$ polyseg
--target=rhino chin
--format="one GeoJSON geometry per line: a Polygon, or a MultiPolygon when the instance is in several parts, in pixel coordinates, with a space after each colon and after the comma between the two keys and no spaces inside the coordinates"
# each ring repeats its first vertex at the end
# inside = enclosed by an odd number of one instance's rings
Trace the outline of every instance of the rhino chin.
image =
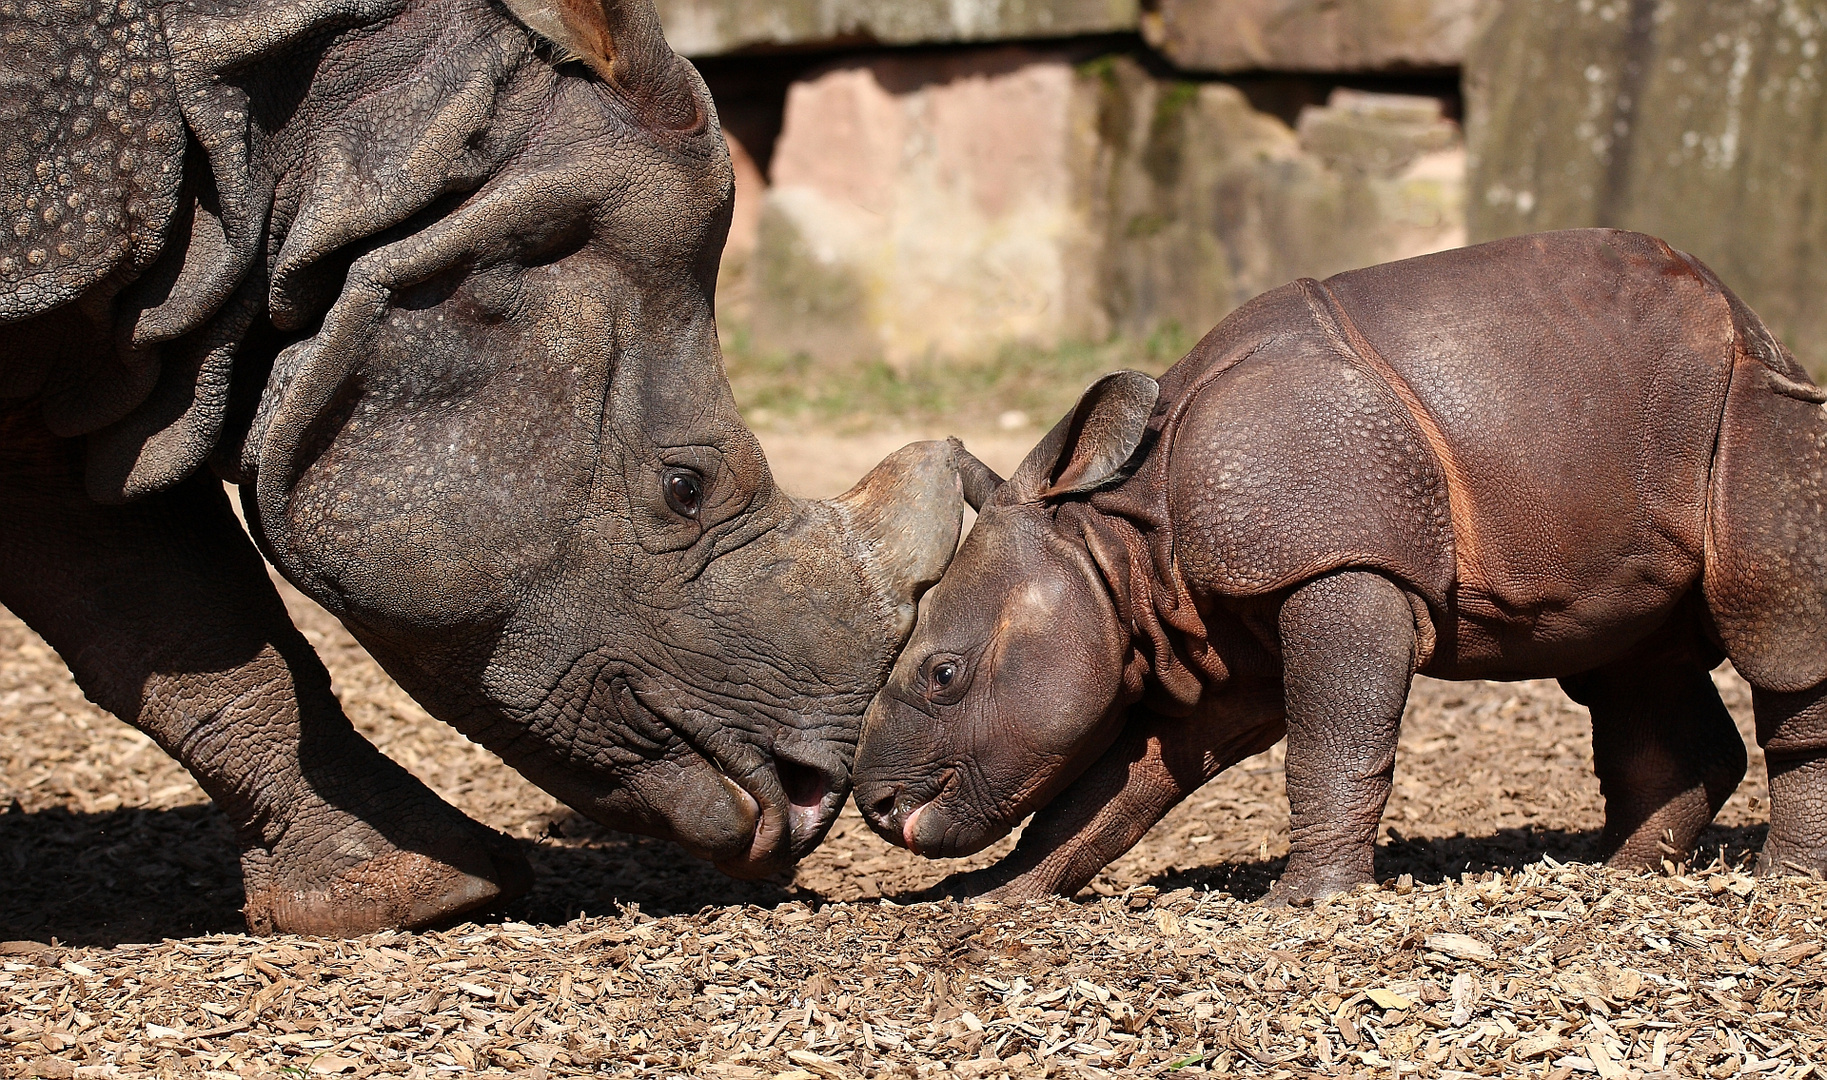
{"type": "Polygon", "coordinates": [[[739,846],[753,850],[756,838],[765,830],[765,817],[756,799],[738,784],[726,776],[720,776],[721,783],[714,788],[700,786],[696,798],[686,796],[677,803],[672,825],[676,841],[700,857],[716,862],[730,849],[739,846]]]}

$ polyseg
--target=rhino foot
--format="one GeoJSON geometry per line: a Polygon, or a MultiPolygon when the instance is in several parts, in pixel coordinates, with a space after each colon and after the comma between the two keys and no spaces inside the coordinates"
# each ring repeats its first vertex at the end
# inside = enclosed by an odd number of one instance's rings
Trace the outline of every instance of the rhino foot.
{"type": "Polygon", "coordinates": [[[495,910],[525,894],[531,883],[531,868],[513,839],[475,823],[440,803],[440,821],[432,828],[407,831],[389,828],[386,835],[360,819],[350,818],[329,829],[319,815],[307,827],[294,827],[278,845],[245,847],[242,858],[246,897],[245,916],[250,932],[257,934],[293,933],[342,938],[389,929],[412,929],[447,921],[468,913],[495,910]]]}
{"type": "Polygon", "coordinates": [[[1350,891],[1363,884],[1375,884],[1372,875],[1339,870],[1335,872],[1325,872],[1306,874],[1291,872],[1277,880],[1260,902],[1265,907],[1280,908],[1292,906],[1307,906],[1319,900],[1350,891]]]}
{"type": "Polygon", "coordinates": [[[1827,853],[1783,850],[1773,851],[1767,847],[1759,856],[1755,871],[1756,876],[1766,877],[1790,874],[1801,874],[1819,879],[1827,876],[1827,853]]]}
{"type": "Polygon", "coordinates": [[[1000,863],[975,870],[951,874],[937,883],[905,898],[903,902],[928,902],[950,900],[982,899],[1011,904],[1061,895],[1062,891],[1032,871],[1018,873],[1000,863]]]}

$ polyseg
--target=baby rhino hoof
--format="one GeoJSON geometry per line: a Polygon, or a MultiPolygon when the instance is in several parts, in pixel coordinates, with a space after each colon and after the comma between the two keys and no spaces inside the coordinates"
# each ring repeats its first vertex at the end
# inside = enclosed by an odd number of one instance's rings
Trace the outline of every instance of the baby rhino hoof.
{"type": "Polygon", "coordinates": [[[337,867],[326,874],[311,874],[312,866],[277,866],[277,853],[259,848],[243,852],[246,893],[245,917],[251,934],[293,933],[329,937],[349,937],[389,929],[414,929],[473,912],[497,909],[525,894],[531,883],[531,868],[512,838],[468,822],[465,835],[447,838],[430,854],[396,848],[382,851],[353,865],[337,867]]]}
{"type": "Polygon", "coordinates": [[[1014,904],[1061,895],[1062,891],[1032,873],[1016,873],[998,864],[968,872],[953,874],[911,898],[916,901],[960,900],[976,899],[1006,904],[1014,904]]]}
{"type": "Polygon", "coordinates": [[[1760,854],[1755,873],[1761,877],[1797,874],[1818,878],[1827,877],[1827,851],[1813,850],[1779,844],[1768,843],[1760,854]]]}
{"type": "Polygon", "coordinates": [[[1309,906],[1316,901],[1353,890],[1361,884],[1375,884],[1372,876],[1343,873],[1302,875],[1290,872],[1277,880],[1260,902],[1263,906],[1276,908],[1309,906]]]}

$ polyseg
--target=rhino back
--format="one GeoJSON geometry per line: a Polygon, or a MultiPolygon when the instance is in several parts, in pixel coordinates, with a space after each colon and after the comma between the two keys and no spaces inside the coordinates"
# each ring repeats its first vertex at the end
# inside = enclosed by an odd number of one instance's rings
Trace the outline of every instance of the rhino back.
{"type": "Polygon", "coordinates": [[[0,188],[5,230],[0,231],[0,324],[27,319],[68,303],[112,277],[128,280],[156,256],[178,200],[185,137],[156,8],[147,0],[4,0],[0,5],[0,188]]]}
{"type": "Polygon", "coordinates": [[[1710,275],[1654,238],[1608,230],[1579,230],[1517,238],[1338,275],[1325,284],[1437,429],[1452,487],[1459,609],[1473,618],[1545,624],[1538,633],[1626,621],[1671,602],[1694,583],[1702,564],[1709,470],[1730,376],[1734,334],[1726,299],[1710,275]]]}

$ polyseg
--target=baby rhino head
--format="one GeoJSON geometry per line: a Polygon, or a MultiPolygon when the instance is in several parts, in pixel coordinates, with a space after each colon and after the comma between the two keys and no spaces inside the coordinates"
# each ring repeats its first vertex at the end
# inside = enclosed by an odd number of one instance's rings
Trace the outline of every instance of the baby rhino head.
{"type": "Polygon", "coordinates": [[[866,715],[855,770],[856,802],[873,829],[889,841],[931,858],[970,855],[998,839],[1075,779],[1113,741],[1123,713],[1122,676],[1130,639],[1081,530],[1059,514],[1061,506],[1125,476],[1159,394],[1155,381],[1137,372],[1117,372],[1096,382],[1005,482],[959,448],[966,497],[981,514],[948,571],[920,601],[914,633],[866,715]]]}

